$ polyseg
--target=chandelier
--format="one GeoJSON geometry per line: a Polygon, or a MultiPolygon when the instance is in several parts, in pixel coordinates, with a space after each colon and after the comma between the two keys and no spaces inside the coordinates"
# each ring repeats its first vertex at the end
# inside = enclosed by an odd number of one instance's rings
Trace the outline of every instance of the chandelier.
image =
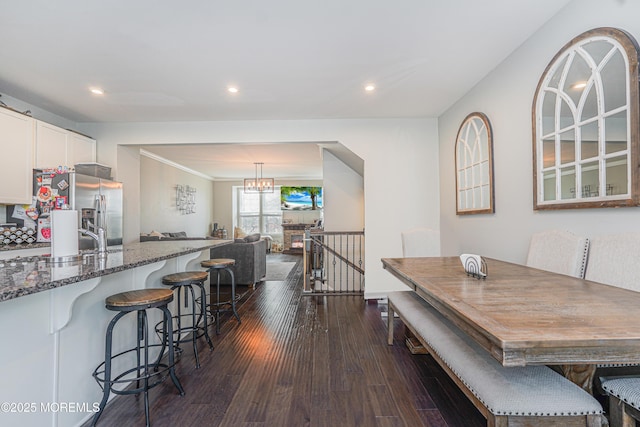
{"type": "Polygon", "coordinates": [[[262,167],[264,163],[254,163],[255,167],[255,178],[244,178],[244,193],[274,193],[274,178],[263,178],[262,173],[262,167]],[[260,167],[260,173],[258,176],[258,164],[260,167]]]}

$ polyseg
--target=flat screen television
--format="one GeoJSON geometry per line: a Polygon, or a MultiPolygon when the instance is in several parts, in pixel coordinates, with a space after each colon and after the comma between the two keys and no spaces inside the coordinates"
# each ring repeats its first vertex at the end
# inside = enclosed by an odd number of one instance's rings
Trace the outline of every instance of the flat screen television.
{"type": "Polygon", "coordinates": [[[322,209],[323,205],[323,198],[322,187],[308,187],[286,186],[281,186],[280,190],[281,194],[281,210],[311,210],[322,209]]]}

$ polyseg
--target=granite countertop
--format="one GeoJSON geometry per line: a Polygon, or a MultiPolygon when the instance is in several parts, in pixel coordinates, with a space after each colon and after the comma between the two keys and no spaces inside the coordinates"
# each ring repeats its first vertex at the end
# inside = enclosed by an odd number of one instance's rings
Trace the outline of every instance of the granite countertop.
{"type": "Polygon", "coordinates": [[[51,263],[49,255],[17,257],[0,261],[0,302],[48,290],[97,277],[102,276],[168,259],[220,245],[231,243],[231,240],[190,240],[188,241],[178,241],[134,243],[109,247],[109,252],[106,258],[98,257],[94,251],[82,251],[82,260],[72,263],[51,263]]]}
{"type": "Polygon", "coordinates": [[[27,249],[42,248],[50,247],[50,243],[34,243],[28,244],[24,243],[26,244],[18,244],[0,245],[0,252],[7,251],[18,251],[23,249],[27,249]]]}

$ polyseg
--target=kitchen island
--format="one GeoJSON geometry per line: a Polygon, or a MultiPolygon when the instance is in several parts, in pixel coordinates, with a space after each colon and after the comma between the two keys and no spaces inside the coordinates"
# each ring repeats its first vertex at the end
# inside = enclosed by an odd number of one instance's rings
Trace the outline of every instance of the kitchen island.
{"type": "MultiPolygon", "coordinates": [[[[43,426],[73,426],[81,424],[92,416],[102,395],[101,390],[91,375],[96,366],[104,360],[104,338],[107,325],[115,313],[104,308],[104,299],[110,295],[130,290],[162,286],[161,279],[164,275],[187,270],[202,270],[199,262],[209,258],[209,249],[215,246],[229,244],[230,240],[194,240],[183,241],[135,243],[112,247],[106,257],[100,257],[92,251],[83,252],[78,261],[71,263],[54,263],[47,255],[26,256],[0,260],[0,320],[4,328],[4,337],[0,361],[3,373],[0,391],[0,425],[43,426]]],[[[135,341],[135,315],[120,322],[116,331],[119,340],[114,342],[114,353],[130,347],[135,341]]],[[[149,325],[155,325],[161,318],[159,310],[150,310],[149,325]]],[[[149,337],[159,343],[159,339],[153,332],[149,337]]],[[[173,313],[175,301],[168,306],[173,313]]],[[[129,363],[123,359],[120,364],[129,363]]]]}

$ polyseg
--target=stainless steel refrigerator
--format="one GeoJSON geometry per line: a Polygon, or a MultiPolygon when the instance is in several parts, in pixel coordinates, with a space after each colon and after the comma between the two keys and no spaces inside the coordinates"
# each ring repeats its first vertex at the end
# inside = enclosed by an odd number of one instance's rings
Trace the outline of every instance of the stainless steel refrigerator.
{"type": "MultiPolygon", "coordinates": [[[[109,246],[122,244],[123,234],[123,183],[98,177],[71,172],[60,173],[56,171],[44,170],[34,170],[34,200],[38,218],[38,241],[45,241],[50,234],[41,228],[48,226],[47,221],[52,209],[68,208],[78,211],[78,227],[95,231],[92,227],[101,227],[106,230],[107,242],[109,246]]],[[[95,240],[79,234],[79,249],[91,249],[98,246],[95,240]]]]}

